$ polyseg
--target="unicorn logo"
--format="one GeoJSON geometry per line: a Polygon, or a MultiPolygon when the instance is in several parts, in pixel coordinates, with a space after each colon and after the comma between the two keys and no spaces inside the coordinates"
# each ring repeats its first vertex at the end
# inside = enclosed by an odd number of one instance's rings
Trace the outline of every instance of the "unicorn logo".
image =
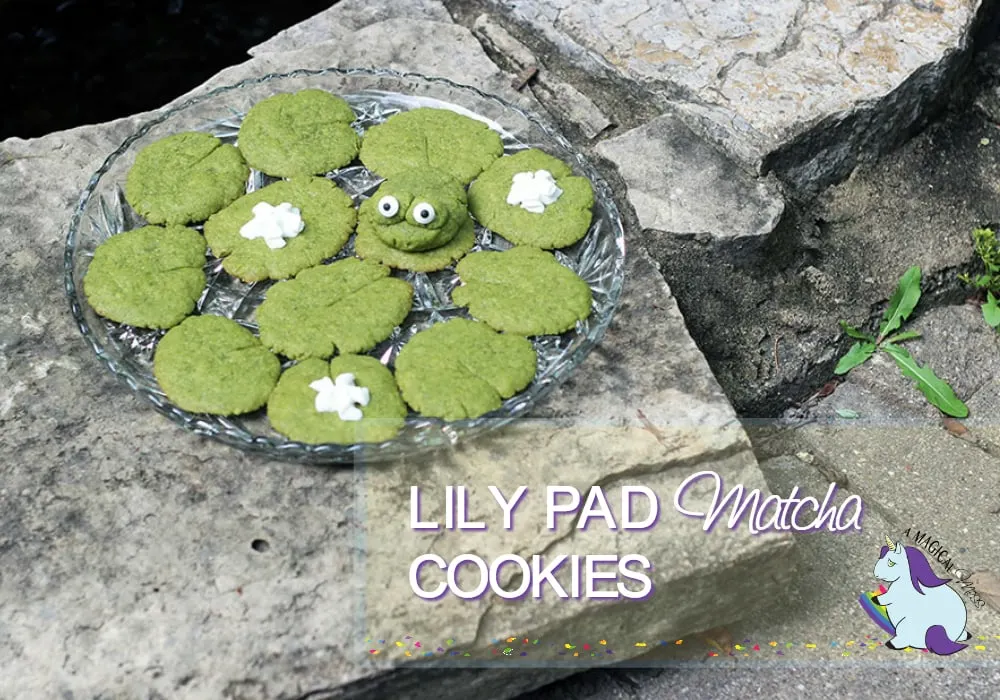
{"type": "Polygon", "coordinates": [[[862,596],[861,604],[879,625],[893,636],[886,644],[889,649],[899,650],[907,648],[924,649],[940,655],[949,655],[964,649],[967,645],[958,643],[972,638],[966,628],[967,610],[959,594],[947,585],[950,579],[937,578],[925,556],[918,548],[895,543],[886,535],[887,546],[883,546],[873,571],[875,578],[888,583],[887,590],[875,596],[862,596]]]}

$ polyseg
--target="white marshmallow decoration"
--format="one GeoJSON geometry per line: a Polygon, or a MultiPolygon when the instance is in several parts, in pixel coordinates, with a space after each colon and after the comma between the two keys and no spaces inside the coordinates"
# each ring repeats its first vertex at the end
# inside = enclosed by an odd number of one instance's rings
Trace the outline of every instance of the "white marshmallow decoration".
{"type": "Polygon", "coordinates": [[[263,238],[270,249],[276,249],[283,248],[286,244],[285,239],[294,238],[304,229],[304,223],[302,219],[300,210],[287,202],[282,203],[275,207],[265,202],[260,202],[251,209],[255,217],[240,229],[240,236],[249,239],[263,238]]]}
{"type": "Polygon", "coordinates": [[[309,387],[317,392],[315,399],[315,408],[317,412],[337,413],[342,421],[359,421],[363,418],[362,410],[356,405],[367,406],[370,400],[370,393],[367,388],[355,386],[355,376],[349,372],[337,376],[335,382],[329,377],[324,377],[311,383],[309,387]]]}
{"type": "Polygon", "coordinates": [[[533,213],[544,213],[545,207],[555,202],[562,195],[562,190],[557,186],[553,177],[549,171],[541,170],[533,172],[523,172],[513,175],[512,186],[507,198],[507,203],[514,206],[520,205],[524,209],[533,213]]]}

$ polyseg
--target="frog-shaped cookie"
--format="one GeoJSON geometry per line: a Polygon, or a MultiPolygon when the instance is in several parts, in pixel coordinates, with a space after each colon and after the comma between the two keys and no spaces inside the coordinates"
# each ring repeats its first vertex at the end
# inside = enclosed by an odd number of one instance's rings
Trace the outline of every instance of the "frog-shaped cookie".
{"type": "Polygon", "coordinates": [[[383,182],[376,192],[359,207],[358,233],[355,248],[359,257],[372,259],[395,268],[426,272],[443,269],[469,252],[475,244],[475,228],[467,208],[467,197],[464,187],[450,176],[434,170],[421,169],[408,171],[383,182]]]}

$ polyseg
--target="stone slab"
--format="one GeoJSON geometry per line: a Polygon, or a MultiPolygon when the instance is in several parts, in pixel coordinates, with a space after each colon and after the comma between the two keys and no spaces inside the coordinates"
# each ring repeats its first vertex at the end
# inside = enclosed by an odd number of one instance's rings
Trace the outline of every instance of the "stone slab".
{"type": "MultiPolygon", "coordinates": [[[[573,424],[571,428],[529,423],[505,432],[500,438],[477,441],[448,459],[414,462],[389,471],[372,466],[366,473],[367,599],[366,626],[373,638],[421,640],[422,648],[378,646],[386,661],[399,661],[423,648],[443,646],[479,659],[489,659],[497,654],[497,639],[542,639],[542,645],[528,650],[527,657],[504,660],[511,666],[566,662],[564,643],[597,648],[602,637],[607,641],[594,664],[607,663],[607,650],[621,663],[643,653],[635,641],[680,638],[728,619],[736,619],[762,605],[760,584],[771,591],[789,585],[794,575],[794,566],[775,572],[774,565],[788,554],[789,538],[775,535],[754,539],[745,530],[704,532],[702,521],[686,518],[673,510],[673,498],[683,481],[695,471],[714,470],[726,483],[767,490],[750,452],[712,455],[703,452],[712,429],[676,430],[669,450],[644,428],[625,429],[573,424]],[[529,588],[512,602],[487,592],[474,600],[462,600],[450,591],[432,604],[415,596],[408,576],[413,560],[430,551],[449,563],[470,552],[490,564],[509,554],[551,565],[562,560],[555,577],[569,597],[561,597],[538,577],[522,576],[512,564],[501,570],[501,582],[510,590],[541,584],[540,598],[529,588]],[[600,517],[577,530],[574,517],[561,518],[552,532],[546,528],[545,491],[548,484],[571,486],[586,495],[592,485],[600,485],[620,524],[623,487],[639,484],[652,490],[660,500],[659,522],[644,530],[610,530],[600,517]],[[435,531],[417,534],[410,530],[410,485],[421,487],[421,520],[443,523],[445,485],[457,483],[469,486],[470,520],[485,522],[487,530],[480,532],[435,531]],[[641,600],[627,600],[617,592],[617,560],[633,553],[647,558],[654,593],[641,600]],[[486,487],[495,486],[509,497],[521,485],[528,489],[515,514],[513,530],[504,529],[502,516],[486,487]],[[611,599],[586,598],[585,556],[609,557],[612,561],[598,567],[613,580],[595,585],[611,599]],[[570,576],[580,556],[579,587],[575,595],[570,576]]],[[[702,513],[710,509],[715,492],[706,489],[685,495],[684,505],[702,513]]],[[[433,564],[421,570],[423,588],[430,590],[447,579],[433,564]]],[[[457,580],[464,591],[474,590],[482,578],[474,567],[465,567],[457,580]]]]}
{"type": "Polygon", "coordinates": [[[758,453],[800,453],[813,465],[837,474],[851,490],[862,495],[868,505],[899,532],[907,528],[928,532],[945,543],[965,568],[997,575],[996,547],[1000,545],[1000,453],[995,405],[996,376],[1000,376],[996,333],[983,322],[978,308],[968,305],[935,307],[908,324],[924,336],[906,344],[912,355],[950,385],[969,407],[969,418],[949,421],[927,402],[911,380],[902,377],[895,363],[881,353],[847,375],[846,381],[805,415],[813,422],[769,436],[758,445],[758,453]],[[858,417],[844,418],[837,410],[852,410],[858,417]]]}
{"type": "MultiPolygon", "coordinates": [[[[0,191],[4,192],[0,225],[0,283],[6,310],[0,323],[0,450],[4,453],[0,543],[0,655],[5,672],[5,692],[17,697],[88,695],[115,697],[268,698],[467,697],[470,690],[498,698],[511,697],[569,671],[429,672],[418,669],[381,673],[362,650],[365,632],[355,604],[366,581],[356,564],[362,516],[356,509],[357,481],[346,471],[295,466],[249,455],[179,431],[103,370],[75,329],[64,298],[62,265],[65,230],[80,192],[104,158],[151,113],[29,140],[11,139],[0,144],[0,191]]],[[[608,339],[537,414],[583,424],[582,411],[594,410],[589,422],[644,429],[645,436],[622,462],[606,451],[607,476],[629,477],[658,471],[682,454],[687,470],[703,463],[764,486],[744,434],[703,358],[686,332],[676,304],[651,261],[631,247],[629,288],[608,339]],[[636,463],[639,447],[661,457],[636,463]],[[610,391],[606,398],[596,396],[595,385],[610,391]]],[[[484,58],[471,34],[451,25],[395,19],[361,28],[362,47],[351,50],[332,42],[297,51],[266,54],[224,72],[198,90],[272,72],[364,60],[418,71],[463,77],[483,89],[501,93],[510,79],[484,58]]],[[[712,563],[672,591],[725,602],[724,606],[696,607],[660,621],[628,618],[644,630],[694,631],[780,589],[784,579],[763,574],[791,546],[787,538],[754,538],[737,531],[727,538],[694,537],[682,548],[692,559],[712,563]]]]}
{"type": "MultiPolygon", "coordinates": [[[[957,279],[960,272],[975,271],[971,230],[988,222],[1000,221],[1000,200],[996,195],[1000,174],[995,127],[972,109],[954,112],[878,162],[858,168],[845,182],[833,187],[805,207],[789,206],[763,254],[721,257],[719,246],[650,232],[644,240],[679,301],[688,326],[739,413],[753,418],[776,417],[829,382],[837,359],[851,344],[838,325],[840,319],[857,326],[875,327],[901,275],[913,264],[922,267],[925,290],[916,315],[943,304],[961,304],[971,290],[957,279]]],[[[920,329],[918,317],[908,324],[920,329]]]]}
{"type": "Polygon", "coordinates": [[[699,137],[674,115],[663,115],[640,127],[603,141],[597,147],[596,151],[616,164],[628,187],[628,195],[643,228],[719,241],[751,240],[759,243],[775,230],[784,210],[784,200],[774,177],[756,178],[745,173],[728,158],[699,137]]]}
{"type": "Polygon", "coordinates": [[[200,91],[236,82],[247,74],[260,75],[275,72],[286,72],[300,68],[319,69],[330,67],[347,68],[386,68],[400,72],[414,72],[428,76],[445,78],[462,85],[471,85],[520,106],[537,111],[544,111],[532,97],[511,89],[512,76],[500,70],[483,52],[479,43],[468,30],[455,24],[415,18],[395,17],[352,30],[349,39],[327,39],[325,32],[302,28],[303,36],[317,40],[303,49],[275,52],[261,52],[251,60],[222,71],[196,90],[200,91]]]}
{"type": "Polygon", "coordinates": [[[331,41],[339,41],[344,44],[350,44],[353,33],[371,25],[388,20],[418,20],[445,23],[452,22],[449,13],[438,0],[410,0],[404,3],[393,0],[344,0],[335,3],[329,8],[279,33],[273,37],[249,50],[250,55],[259,56],[263,54],[292,51],[331,41]]]}
{"type": "MultiPolygon", "coordinates": [[[[890,521],[872,508],[866,514],[862,532],[833,537],[821,534],[796,535],[797,555],[803,563],[804,574],[795,586],[795,611],[768,619],[745,621],[733,628],[735,638],[752,637],[756,639],[815,640],[818,647],[806,651],[812,657],[822,657],[843,663],[845,651],[858,663],[907,663],[907,668],[917,668],[923,665],[942,666],[942,659],[929,654],[901,654],[879,647],[859,647],[869,634],[881,642],[887,638],[864,614],[856,601],[861,593],[876,589],[877,583],[872,572],[886,535],[912,546],[917,544],[905,535],[905,530],[914,524],[890,521]]],[[[826,479],[802,459],[789,456],[761,462],[761,467],[771,488],[780,493],[786,493],[795,485],[813,489],[819,488],[826,479]]],[[[977,663],[1000,666],[994,634],[1000,627],[1000,610],[985,606],[980,608],[966,598],[970,631],[975,635],[974,644],[989,641],[989,659],[973,649],[964,658],[960,656],[943,661],[961,664],[977,663]]],[[[956,566],[975,566],[965,557],[968,547],[961,547],[954,551],[956,566]]],[[[936,572],[942,577],[954,579],[932,555],[927,555],[936,572]]],[[[988,547],[987,542],[973,538],[969,541],[973,546],[988,547]]],[[[961,588],[954,583],[955,591],[962,592],[961,588]]],[[[957,547],[960,540],[951,539],[957,547]]]]}
{"type": "Polygon", "coordinates": [[[556,77],[546,69],[539,70],[539,61],[526,46],[519,42],[485,13],[475,19],[472,30],[488,52],[509,64],[512,71],[518,74],[525,83],[533,81],[532,91],[550,111],[570,122],[580,130],[585,139],[593,139],[612,125],[611,120],[586,96],[570,84],[556,77]]]}
{"type": "MultiPolygon", "coordinates": [[[[969,611],[975,642],[986,649],[971,649],[946,660],[919,654],[889,655],[883,648],[862,656],[852,649],[850,659],[810,662],[822,644],[837,641],[842,651],[847,634],[873,632],[870,623],[848,624],[858,610],[848,595],[863,584],[872,537],[883,527],[902,533],[909,524],[905,511],[882,507],[888,485],[907,498],[923,498],[919,514],[942,510],[949,522],[931,533],[961,557],[978,550],[971,569],[992,564],[989,534],[1000,512],[1000,495],[989,486],[1000,462],[1000,385],[995,333],[985,326],[977,306],[961,304],[969,291],[955,281],[955,273],[968,270],[974,254],[967,234],[974,225],[996,220],[997,142],[994,124],[1000,122],[995,87],[982,92],[978,107],[988,119],[966,112],[955,114],[870,168],[862,168],[803,217],[802,232],[808,236],[816,221],[814,245],[790,265],[817,297],[798,314],[807,319],[832,304],[840,308],[823,321],[837,334],[836,319],[876,323],[884,305],[870,302],[889,297],[896,277],[911,263],[925,268],[925,296],[908,326],[924,332],[924,339],[907,345],[916,357],[951,382],[970,408],[970,417],[945,429],[941,416],[885,356],[859,367],[826,398],[815,397],[789,417],[813,422],[801,430],[783,430],[749,421],[752,440],[770,489],[779,494],[792,483],[819,485],[835,479],[861,494],[868,509],[864,537],[796,536],[796,557],[808,561],[792,590],[837,581],[816,603],[815,614],[782,610],[729,626],[728,635],[737,642],[744,638],[818,644],[775,664],[750,649],[750,658],[710,658],[668,669],[596,671],[538,690],[527,698],[654,698],[677,695],[729,697],[753,689],[770,697],[795,698],[810,695],[864,697],[901,693],[944,699],[957,693],[988,699],[996,682],[1000,600],[995,567],[978,569],[970,580],[988,607],[969,611]],[[798,441],[791,436],[820,434],[831,431],[820,450],[817,439],[798,441]],[[922,466],[909,461],[910,456],[927,453],[922,466]],[[858,418],[841,418],[837,409],[857,412],[858,418]],[[915,469],[922,487],[912,489],[915,469]],[[933,466],[936,472],[924,475],[918,470],[933,466]],[[847,311],[844,302],[857,304],[855,311],[847,311]]],[[[788,352],[789,336],[780,326],[760,343],[764,362],[774,365],[776,353],[785,372],[796,370],[788,352]]],[[[797,310],[788,298],[779,303],[793,320],[797,310]]],[[[847,347],[847,341],[835,346],[830,366],[847,347]]],[[[693,294],[695,307],[710,295],[693,294]]],[[[711,358],[720,345],[704,345],[711,358]]],[[[813,387],[831,377],[828,368],[813,387]]],[[[823,344],[808,353],[819,359],[823,344]]],[[[725,383],[729,390],[749,380],[725,383]]],[[[740,287],[727,270],[729,284],[740,287]]],[[[684,309],[690,321],[691,301],[684,309]]]]}
{"type": "Polygon", "coordinates": [[[820,593],[807,615],[788,615],[732,626],[735,638],[813,640],[817,647],[812,653],[832,659],[846,650],[860,662],[903,664],[914,671],[927,663],[944,668],[948,677],[956,677],[955,666],[973,665],[983,672],[1000,664],[1000,605],[996,551],[1000,538],[1000,453],[996,413],[997,337],[972,304],[934,306],[913,318],[906,326],[922,332],[922,338],[906,344],[912,355],[947,381],[970,408],[969,418],[945,423],[942,414],[933,408],[887,356],[879,355],[848,374],[830,395],[804,408],[795,418],[806,420],[796,428],[754,427],[750,432],[770,489],[781,494],[792,484],[836,480],[846,492],[859,495],[867,508],[863,537],[796,537],[797,555],[813,562],[795,588],[820,593]],[[910,546],[921,547],[938,575],[951,580],[954,590],[967,593],[956,577],[969,575],[974,598],[965,597],[973,647],[947,659],[918,654],[898,656],[882,648],[859,653],[857,636],[852,651],[844,647],[852,632],[866,628],[851,621],[858,611],[843,589],[859,588],[848,580],[866,572],[872,564],[872,547],[880,545],[881,530],[910,546]],[[838,641],[838,649],[823,648],[830,640],[838,641]]]}
{"type": "Polygon", "coordinates": [[[990,4],[967,0],[943,0],[939,2],[801,2],[790,0],[762,5],[750,1],[719,3],[706,0],[680,0],[658,3],[636,0],[614,2],[555,0],[543,3],[526,0],[489,0],[496,14],[531,31],[570,63],[578,63],[583,53],[596,68],[608,71],[654,95],[665,105],[678,102],[701,134],[714,140],[751,170],[774,168],[797,186],[815,189],[846,176],[860,157],[872,156],[897,145],[937,107],[969,61],[970,37],[990,4]]]}
{"type": "MultiPolygon", "coordinates": [[[[975,428],[966,436],[958,436],[936,425],[888,425],[881,421],[832,419],[787,431],[767,447],[796,455],[762,462],[770,487],[781,492],[775,469],[780,466],[799,473],[797,484],[810,477],[828,479],[833,473],[845,484],[844,491],[860,495],[866,509],[863,550],[848,545],[849,537],[825,538],[810,545],[800,537],[795,538],[799,557],[815,556],[817,572],[804,576],[804,586],[812,575],[814,584],[830,588],[816,605],[828,611],[814,618],[820,622],[793,615],[737,626],[734,635],[773,639],[837,641],[839,647],[862,627],[852,622],[844,613],[858,615],[846,590],[839,609],[829,607],[837,591],[817,576],[836,560],[842,569],[828,580],[835,581],[865,573],[875,563],[871,548],[879,545],[883,533],[910,546],[920,547],[938,575],[952,581],[951,586],[965,598],[972,644],[981,646],[947,659],[901,657],[904,662],[916,664],[1000,666],[1000,600],[996,596],[998,576],[996,551],[1000,543],[1000,500],[1000,460],[977,443],[975,428]],[[968,576],[972,589],[968,591],[957,579],[968,576]],[[869,563],[859,571],[848,569],[863,565],[865,556],[869,563]]],[[[865,660],[897,663],[897,657],[883,658],[866,653],[865,660]]],[[[883,642],[887,635],[875,635],[883,642]]]]}
{"type": "Polygon", "coordinates": [[[901,524],[932,532],[952,541],[974,539],[979,545],[968,544],[970,565],[981,568],[996,567],[995,549],[1000,541],[1000,519],[990,512],[995,509],[1000,491],[1000,472],[997,468],[997,460],[969,443],[953,436],[943,429],[849,426],[802,427],[799,444],[802,449],[840,467],[850,483],[863,487],[874,506],[897,515],[901,524]]]}

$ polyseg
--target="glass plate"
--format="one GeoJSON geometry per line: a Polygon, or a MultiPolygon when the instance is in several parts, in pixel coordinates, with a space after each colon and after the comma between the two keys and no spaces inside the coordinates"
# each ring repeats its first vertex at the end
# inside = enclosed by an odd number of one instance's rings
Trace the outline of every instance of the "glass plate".
{"type": "MultiPolygon", "coordinates": [[[[582,155],[538,117],[496,97],[442,79],[385,70],[329,69],[270,75],[219,88],[170,109],[144,125],[109,156],[89,182],[74,213],[68,234],[65,256],[65,287],[79,328],[105,366],[174,422],[193,432],[275,458],[318,463],[343,463],[383,461],[430,451],[504,425],[527,412],[571,373],[601,338],[611,320],[623,286],[625,252],[622,222],[608,186],[582,155]],[[487,122],[502,135],[506,154],[536,146],[565,161],[593,183],[595,193],[594,220],[585,239],[554,254],[587,281],[593,293],[592,316],[565,334],[531,339],[539,354],[535,381],[524,391],[505,401],[500,409],[475,419],[450,423],[411,414],[397,438],[380,444],[309,445],[285,439],[270,428],[264,411],[233,418],[189,413],[173,406],[157,385],[152,372],[153,351],[163,331],[142,330],[110,322],[96,315],[83,296],[81,283],[95,248],[109,236],[146,224],[125,202],[122,185],[138,151],[156,140],[181,131],[205,131],[234,144],[242,117],[253,104],[271,95],[310,88],[324,89],[347,99],[358,116],[355,126],[359,133],[398,112],[421,106],[448,108],[487,122]]],[[[458,280],[452,267],[437,274],[395,272],[414,286],[413,312],[388,340],[370,353],[391,367],[400,348],[415,332],[454,316],[468,316],[465,310],[452,305],[450,294],[458,280]]],[[[217,258],[206,260],[208,284],[196,311],[226,316],[255,331],[254,312],[271,283],[246,284],[224,273],[217,258]]],[[[381,179],[357,164],[327,174],[359,204],[376,189],[381,179]]],[[[504,250],[512,244],[478,225],[476,250],[504,250]]],[[[254,170],[248,180],[248,192],[272,181],[254,170]]],[[[353,255],[353,239],[336,258],[353,255]]]]}

